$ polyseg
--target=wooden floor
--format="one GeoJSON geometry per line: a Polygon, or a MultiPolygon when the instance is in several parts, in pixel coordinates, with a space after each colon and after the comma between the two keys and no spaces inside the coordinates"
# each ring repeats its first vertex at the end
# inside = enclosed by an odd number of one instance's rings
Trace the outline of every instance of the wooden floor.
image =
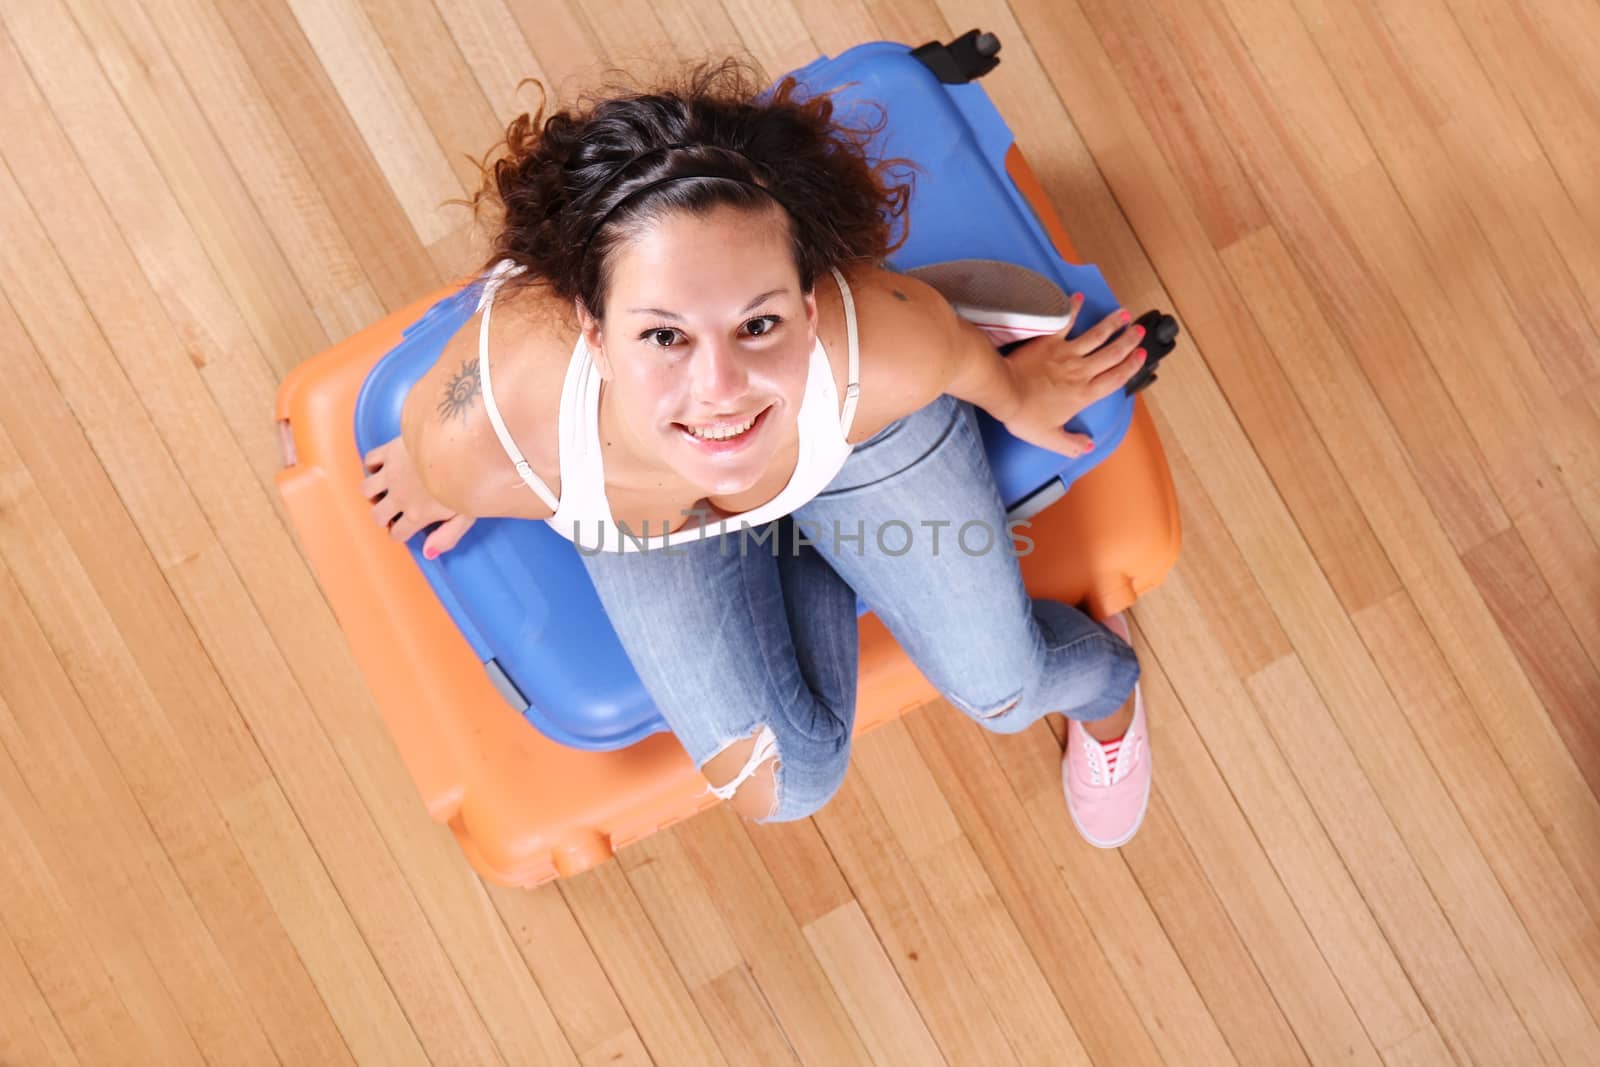
{"type": "Polygon", "coordinates": [[[1586,0],[640,0],[3,0],[0,11],[0,1064],[572,1064],[1598,1064],[1600,1044],[1600,5],[1586,0]],[[1184,508],[1185,552],[1176,573],[1133,611],[1154,735],[1157,784],[1143,831],[1119,853],[1088,848],[1066,818],[1052,731],[993,737],[938,705],[868,735],[840,795],[810,823],[751,828],[722,808],[634,846],[596,871],[528,893],[485,886],[419,804],[275,498],[274,389],[288,369],[391,309],[460,276],[479,249],[456,206],[507,121],[537,99],[525,76],[575,88],[604,64],[747,49],[773,74],[864,40],[946,38],[976,25],[1001,35],[1004,61],[985,83],[1065,217],[1074,241],[1131,307],[1171,309],[1187,331],[1151,394],[1184,508]]]}

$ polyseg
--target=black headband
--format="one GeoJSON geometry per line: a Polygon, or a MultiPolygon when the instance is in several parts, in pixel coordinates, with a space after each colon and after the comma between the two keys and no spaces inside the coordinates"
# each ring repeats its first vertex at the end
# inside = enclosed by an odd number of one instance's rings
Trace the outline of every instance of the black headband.
{"type": "MultiPolygon", "coordinates": [[[[586,258],[588,249],[594,238],[614,213],[625,204],[657,188],[677,181],[703,178],[734,182],[761,191],[787,210],[782,200],[768,188],[748,179],[723,174],[707,173],[698,171],[669,176],[652,181],[629,192],[617,200],[588,230],[582,245],[581,258],[586,258]]],[[[647,156],[678,149],[698,146],[682,143],[674,143],[650,149],[632,156],[614,169],[600,187],[601,191],[609,187],[625,172],[639,160],[647,156]]]]}

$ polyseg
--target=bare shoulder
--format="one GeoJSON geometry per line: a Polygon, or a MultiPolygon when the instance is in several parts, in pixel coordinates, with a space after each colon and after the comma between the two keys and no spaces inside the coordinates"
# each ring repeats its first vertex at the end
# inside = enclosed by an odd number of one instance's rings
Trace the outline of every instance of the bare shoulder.
{"type": "MultiPolygon", "coordinates": [[[[471,316],[445,346],[433,367],[412,387],[403,410],[403,432],[424,484],[440,503],[465,515],[546,518],[552,510],[523,482],[489,419],[479,367],[479,348],[482,313],[471,316]]],[[[529,298],[538,294],[527,293],[522,300],[498,299],[492,307],[488,345],[490,381],[496,408],[518,449],[555,495],[560,496],[558,426],[561,389],[577,330],[529,298]]]]}
{"type": "MultiPolygon", "coordinates": [[[[958,325],[954,310],[937,290],[915,278],[873,266],[860,266],[844,271],[858,318],[860,398],[849,436],[851,443],[863,441],[893,421],[928,404],[942,392],[940,353],[952,343],[958,325]]],[[[840,292],[830,273],[825,284],[818,280],[819,333],[839,381],[841,397],[848,378],[847,332],[840,292]]]]}

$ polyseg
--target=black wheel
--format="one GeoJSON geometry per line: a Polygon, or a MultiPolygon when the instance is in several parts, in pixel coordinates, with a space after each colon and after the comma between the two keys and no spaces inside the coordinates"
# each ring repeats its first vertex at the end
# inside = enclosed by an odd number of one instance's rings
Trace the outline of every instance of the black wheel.
{"type": "Polygon", "coordinates": [[[992,70],[999,62],[1000,43],[996,35],[973,29],[945,45],[934,40],[912,50],[912,55],[928,66],[944,84],[962,84],[975,80],[992,70]]]}

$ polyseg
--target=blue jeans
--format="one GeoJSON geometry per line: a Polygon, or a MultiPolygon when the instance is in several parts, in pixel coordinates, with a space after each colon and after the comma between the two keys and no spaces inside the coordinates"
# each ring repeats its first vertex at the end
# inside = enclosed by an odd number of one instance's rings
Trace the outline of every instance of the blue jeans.
{"type": "Polygon", "coordinates": [[[758,735],[777,752],[775,822],[805,818],[819,810],[841,785],[850,755],[858,676],[857,595],[877,615],[928,681],[954,706],[994,732],[1020,732],[1052,710],[1086,722],[1111,715],[1127,701],[1140,674],[1134,652],[1118,636],[1071,605],[1028,596],[1016,558],[1031,548],[1025,522],[1009,528],[971,406],[945,395],[859,444],[825,491],[790,515],[769,524],[661,550],[582,556],[605,609],[641,681],[698,769],[730,744],[758,735]]]}

